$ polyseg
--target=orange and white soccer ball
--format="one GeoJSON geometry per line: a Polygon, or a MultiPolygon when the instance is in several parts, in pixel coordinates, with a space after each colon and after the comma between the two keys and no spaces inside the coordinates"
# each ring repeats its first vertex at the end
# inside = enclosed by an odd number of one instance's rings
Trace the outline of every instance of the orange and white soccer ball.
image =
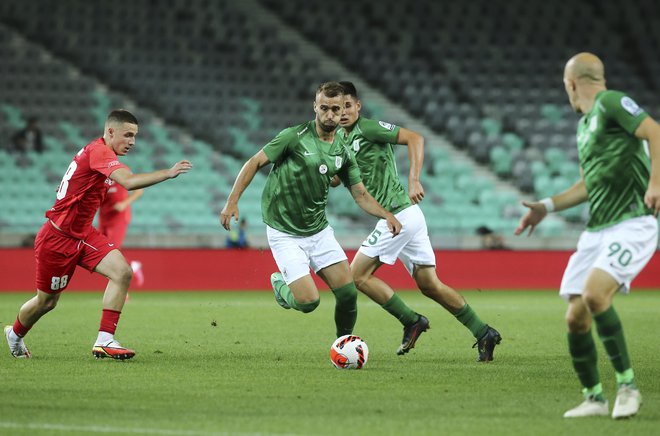
{"type": "Polygon", "coordinates": [[[358,336],[354,335],[345,335],[338,338],[332,345],[330,351],[330,358],[332,363],[336,368],[343,369],[361,369],[367,363],[369,351],[367,344],[358,336]]]}

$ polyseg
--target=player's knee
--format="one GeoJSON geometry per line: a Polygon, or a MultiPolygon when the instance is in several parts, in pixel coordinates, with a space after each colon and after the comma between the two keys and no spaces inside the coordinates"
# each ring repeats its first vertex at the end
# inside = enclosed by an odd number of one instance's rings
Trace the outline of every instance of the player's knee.
{"type": "Polygon", "coordinates": [[[443,283],[442,283],[435,273],[435,269],[428,266],[423,266],[415,265],[413,276],[417,286],[424,295],[428,297],[445,292],[449,292],[451,290],[443,283]]]}
{"type": "Polygon", "coordinates": [[[338,305],[350,304],[354,304],[357,300],[357,289],[355,283],[350,283],[348,284],[336,289],[332,289],[334,294],[338,305]]]}
{"type": "Polygon", "coordinates": [[[127,263],[124,263],[118,270],[116,274],[115,280],[122,284],[127,286],[130,285],[133,275],[133,271],[127,263]]]}
{"type": "Polygon", "coordinates": [[[356,287],[361,291],[365,291],[364,290],[368,281],[371,277],[371,275],[369,274],[362,274],[360,275],[353,275],[354,282],[356,287]]]}
{"type": "Polygon", "coordinates": [[[599,292],[595,292],[587,290],[585,290],[582,297],[584,302],[589,309],[590,312],[594,313],[598,313],[602,311],[604,306],[605,307],[608,305],[607,298],[599,292]]]}
{"type": "Polygon", "coordinates": [[[586,333],[590,328],[590,317],[585,313],[579,313],[568,311],[566,314],[565,318],[567,325],[569,331],[573,333],[586,333]]]}
{"type": "Polygon", "coordinates": [[[419,279],[415,281],[422,294],[429,298],[433,298],[434,296],[448,293],[452,290],[443,283],[436,277],[435,280],[429,279],[419,279]]]}
{"type": "Polygon", "coordinates": [[[309,313],[313,311],[318,307],[320,303],[320,299],[316,299],[316,300],[309,302],[302,303],[298,303],[298,307],[299,307],[301,312],[305,313],[309,313]]]}
{"type": "Polygon", "coordinates": [[[52,310],[56,307],[58,300],[59,299],[53,298],[44,301],[41,306],[41,308],[44,313],[52,310]]]}

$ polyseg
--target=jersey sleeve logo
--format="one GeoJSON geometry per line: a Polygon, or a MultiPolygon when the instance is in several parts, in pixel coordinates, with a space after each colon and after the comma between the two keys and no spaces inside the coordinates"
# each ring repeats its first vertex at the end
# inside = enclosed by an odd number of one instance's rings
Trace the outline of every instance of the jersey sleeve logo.
{"type": "Polygon", "coordinates": [[[328,169],[328,168],[325,164],[321,164],[323,165],[320,165],[319,170],[320,174],[322,174],[323,175],[327,173],[328,169]]]}
{"type": "Polygon", "coordinates": [[[384,128],[388,130],[393,131],[396,126],[393,124],[382,121],[379,121],[379,125],[384,128]]]}
{"type": "Polygon", "coordinates": [[[117,160],[113,161],[112,161],[108,163],[108,168],[111,168],[115,166],[120,165],[120,162],[117,160]]]}
{"type": "Polygon", "coordinates": [[[627,96],[625,96],[621,98],[621,104],[624,109],[633,116],[635,117],[642,113],[643,111],[634,100],[627,96]]]}
{"type": "Polygon", "coordinates": [[[335,159],[335,165],[336,169],[340,169],[342,166],[343,160],[341,156],[336,156],[335,159]]]}

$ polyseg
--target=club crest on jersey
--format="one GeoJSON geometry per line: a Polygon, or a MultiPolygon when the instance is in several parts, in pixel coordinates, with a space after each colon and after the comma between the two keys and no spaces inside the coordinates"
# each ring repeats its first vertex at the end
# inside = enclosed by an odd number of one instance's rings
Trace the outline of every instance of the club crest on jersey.
{"type": "Polygon", "coordinates": [[[624,109],[633,116],[638,116],[641,112],[642,114],[642,110],[632,98],[625,96],[621,98],[621,104],[624,109]]]}
{"type": "Polygon", "coordinates": [[[589,124],[589,128],[590,132],[594,132],[597,130],[598,126],[598,118],[599,117],[595,116],[590,120],[589,124]]]}
{"type": "Polygon", "coordinates": [[[352,144],[353,151],[357,153],[360,149],[360,141],[359,139],[355,139],[352,144]]]}
{"type": "Polygon", "coordinates": [[[379,125],[384,128],[388,130],[393,131],[396,125],[382,121],[379,121],[379,125]]]}
{"type": "Polygon", "coordinates": [[[340,169],[342,165],[343,161],[342,157],[340,156],[336,156],[335,159],[335,165],[336,169],[340,169]]]}
{"type": "Polygon", "coordinates": [[[108,178],[106,178],[105,183],[106,185],[111,186],[115,183],[112,179],[108,178]]]}
{"type": "Polygon", "coordinates": [[[323,165],[320,165],[319,170],[320,174],[322,174],[323,175],[327,173],[328,169],[328,168],[325,164],[321,164],[323,165]]]}

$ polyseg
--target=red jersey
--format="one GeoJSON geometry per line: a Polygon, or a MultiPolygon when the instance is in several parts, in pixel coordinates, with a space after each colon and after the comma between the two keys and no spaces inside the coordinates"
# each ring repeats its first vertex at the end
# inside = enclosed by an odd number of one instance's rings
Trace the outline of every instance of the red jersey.
{"type": "Polygon", "coordinates": [[[123,218],[126,222],[130,222],[131,216],[131,207],[130,205],[120,212],[114,208],[116,204],[127,199],[129,195],[129,191],[125,188],[117,183],[114,183],[108,188],[105,199],[101,204],[100,213],[100,218],[101,222],[108,222],[116,219],[123,218]]]}
{"type": "Polygon", "coordinates": [[[108,177],[111,173],[120,168],[127,168],[125,164],[120,163],[114,151],[107,146],[102,137],[87,145],[77,153],[67,170],[58,189],[55,204],[45,215],[59,227],[64,233],[79,239],[84,239],[91,230],[94,217],[106,194],[107,189],[115,183],[108,177]]]}

